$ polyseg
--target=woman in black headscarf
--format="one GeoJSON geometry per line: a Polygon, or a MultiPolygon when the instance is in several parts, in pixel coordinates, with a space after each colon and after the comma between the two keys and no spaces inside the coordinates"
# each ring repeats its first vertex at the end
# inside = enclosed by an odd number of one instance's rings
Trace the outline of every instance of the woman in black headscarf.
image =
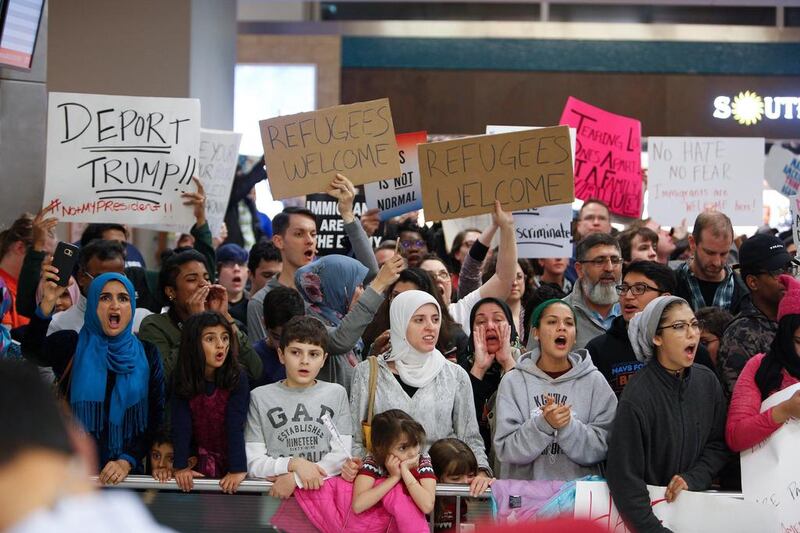
{"type": "Polygon", "coordinates": [[[469,374],[471,382],[479,428],[488,453],[492,443],[490,423],[491,414],[494,406],[494,397],[503,375],[514,367],[520,352],[520,339],[515,327],[512,312],[505,302],[496,298],[483,298],[476,303],[470,314],[470,334],[467,352],[458,358],[458,362],[469,374]]]}

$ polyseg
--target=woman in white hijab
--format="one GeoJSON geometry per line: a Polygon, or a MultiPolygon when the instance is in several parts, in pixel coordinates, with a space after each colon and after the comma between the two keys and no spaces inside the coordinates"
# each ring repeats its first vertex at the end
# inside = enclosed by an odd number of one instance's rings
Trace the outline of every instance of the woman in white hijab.
{"type": "MultiPolygon", "coordinates": [[[[435,298],[426,292],[413,290],[403,292],[393,299],[390,310],[391,350],[378,356],[377,381],[373,412],[377,414],[390,409],[402,409],[424,427],[427,441],[420,452],[425,453],[434,441],[445,438],[458,438],[467,444],[476,456],[480,472],[470,485],[472,494],[483,492],[490,482],[491,473],[476,418],[469,376],[462,367],[446,360],[436,347],[440,326],[440,308],[435,298]]],[[[356,367],[351,388],[351,411],[354,425],[353,457],[366,456],[361,422],[366,419],[369,401],[370,366],[368,360],[362,362],[356,367]]]]}

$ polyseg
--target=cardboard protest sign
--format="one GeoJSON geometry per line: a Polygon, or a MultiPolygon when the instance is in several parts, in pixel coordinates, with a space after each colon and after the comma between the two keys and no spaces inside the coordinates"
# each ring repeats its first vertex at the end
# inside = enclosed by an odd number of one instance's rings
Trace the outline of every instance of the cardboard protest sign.
{"type": "Polygon", "coordinates": [[[734,225],[760,225],[762,218],[762,187],[764,172],[764,138],[662,137],[649,137],[648,142],[648,156],[649,160],[648,179],[649,201],[648,210],[651,217],[663,225],[678,226],[683,219],[691,221],[708,207],[713,207],[729,216],[734,225]]]}
{"type": "Polygon", "coordinates": [[[44,205],[55,207],[53,214],[64,221],[129,223],[134,224],[191,224],[193,220],[191,208],[182,205],[180,193],[196,189],[191,177],[197,172],[200,137],[200,103],[197,99],[153,98],[53,92],[49,94],[46,171],[44,205]]]}
{"type": "Polygon", "coordinates": [[[368,183],[364,186],[367,205],[371,208],[376,208],[380,210],[380,220],[386,220],[422,208],[422,197],[421,193],[417,145],[427,142],[427,133],[423,131],[396,135],[401,171],[401,175],[390,180],[384,180],[368,183]]]}
{"type": "MultiPolygon", "coordinates": [[[[733,497],[710,493],[682,491],[674,502],[668,503],[664,497],[666,487],[647,485],[653,512],[665,527],[677,533],[706,533],[710,531],[721,531],[743,533],[750,533],[754,531],[767,531],[769,526],[777,521],[769,513],[755,505],[733,497]]],[[[607,484],[602,481],[577,481],[574,517],[589,520],[611,532],[618,533],[630,533],[612,500],[607,484]]]]}
{"type": "MultiPolygon", "coordinates": [[[[315,214],[318,222],[317,235],[317,256],[323,256],[335,253],[348,255],[352,248],[344,230],[344,223],[338,211],[338,201],[334,197],[324,193],[305,195],[305,207],[315,214]]],[[[356,195],[354,199],[353,210],[356,217],[360,216],[368,209],[362,187],[356,187],[356,195]]],[[[382,236],[371,237],[371,243],[373,247],[379,246],[382,236]]]]}
{"type": "Polygon", "coordinates": [[[639,218],[643,200],[640,150],[641,144],[641,123],[637,120],[600,109],[569,96],[559,123],[566,124],[577,129],[575,156],[575,196],[580,199],[598,198],[607,203],[612,212],[627,217],[639,218]]]}
{"type": "MultiPolygon", "coordinates": [[[[486,134],[496,134],[540,129],[544,126],[519,126],[497,125],[486,125],[486,134]]],[[[577,129],[570,127],[569,130],[571,152],[574,168],[575,162],[575,156],[577,129]]]]}
{"type": "Polygon", "coordinates": [[[800,156],[789,150],[779,144],[773,144],[769,152],[766,157],[765,166],[765,178],[771,188],[786,196],[796,195],[800,186],[800,156]]]}
{"type": "Polygon", "coordinates": [[[394,178],[401,174],[389,101],[384,99],[326,108],[321,110],[272,118],[260,121],[260,126],[270,188],[275,200],[324,191],[337,173],[343,174],[355,184],[394,178]]]}
{"type": "MultiPolygon", "coordinates": [[[[776,516],[784,527],[770,531],[787,531],[789,527],[800,528],[800,506],[797,501],[800,497],[800,480],[797,475],[800,470],[800,458],[796,452],[800,439],[800,420],[790,420],[772,434],[769,438],[753,448],[741,453],[742,492],[746,500],[762,504],[776,516]]],[[[763,402],[760,413],[790,398],[800,388],[800,384],[795,384],[772,395],[763,402]]]]}
{"type": "Polygon", "coordinates": [[[568,128],[564,126],[492,135],[484,135],[421,145],[419,150],[425,220],[442,220],[492,212],[496,198],[507,211],[573,202],[574,197],[573,172],[568,128]]]}
{"type": "Polygon", "coordinates": [[[567,258],[572,256],[572,235],[571,231],[572,211],[571,203],[553,206],[548,206],[522,211],[513,212],[518,252],[518,257],[523,258],[567,258]]]}

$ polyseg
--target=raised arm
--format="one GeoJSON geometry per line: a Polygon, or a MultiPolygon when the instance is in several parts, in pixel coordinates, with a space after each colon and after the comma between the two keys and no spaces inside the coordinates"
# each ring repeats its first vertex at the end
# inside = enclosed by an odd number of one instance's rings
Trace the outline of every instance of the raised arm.
{"type": "Polygon", "coordinates": [[[478,239],[474,242],[467,255],[462,263],[459,275],[458,292],[459,298],[463,298],[475,290],[479,289],[481,285],[481,268],[498,228],[494,220],[481,234],[478,239]]]}
{"type": "Polygon", "coordinates": [[[337,174],[325,192],[337,199],[339,212],[344,224],[344,230],[349,239],[355,258],[368,268],[368,273],[364,281],[369,281],[377,275],[379,267],[368,237],[363,227],[355,217],[354,212],[355,187],[343,174],[337,174]]]}
{"type": "Polygon", "coordinates": [[[499,201],[496,201],[493,216],[493,223],[499,227],[500,233],[500,240],[496,272],[485,284],[480,287],[480,294],[481,298],[492,297],[504,300],[508,297],[516,274],[518,256],[514,226],[513,214],[503,211],[499,201]]]}

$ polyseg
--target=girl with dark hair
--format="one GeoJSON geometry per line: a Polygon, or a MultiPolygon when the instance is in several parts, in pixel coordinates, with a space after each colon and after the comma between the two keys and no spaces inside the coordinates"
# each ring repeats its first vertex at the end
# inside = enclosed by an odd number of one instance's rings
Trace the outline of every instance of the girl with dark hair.
{"type": "MultiPolygon", "coordinates": [[[[447,438],[436,441],[429,450],[432,465],[437,478],[440,483],[455,484],[470,484],[478,473],[477,459],[471,449],[461,440],[454,438],[447,438]]],[[[445,532],[456,532],[456,497],[441,497],[436,500],[434,512],[434,531],[445,532]]],[[[464,524],[468,511],[467,500],[462,500],[460,507],[460,523],[464,524]]]]}
{"type": "Polygon", "coordinates": [[[761,403],[773,394],[800,382],[800,283],[789,275],[780,275],[779,280],[787,291],[778,305],[778,329],[768,353],[755,355],[746,363],[736,383],[730,404],[726,427],[726,440],[730,448],[736,452],[748,449],[764,441],[791,418],[800,418],[800,391],[796,391],[787,399],[762,412],[761,403]]]}
{"type": "MultiPolygon", "coordinates": [[[[176,367],[183,323],[193,315],[208,311],[217,311],[229,322],[233,324],[233,319],[228,310],[227,292],[223,286],[212,283],[204,256],[195,250],[186,250],[174,254],[166,259],[159,274],[159,290],[162,297],[166,299],[168,308],[167,312],[148,316],[142,322],[139,333],[140,338],[154,344],[158,347],[163,359],[165,375],[169,381],[176,367]]],[[[239,359],[246,369],[251,382],[261,377],[263,363],[248,341],[245,334],[232,324],[233,331],[239,346],[239,359]]]]}
{"type": "Polygon", "coordinates": [[[437,349],[450,360],[455,361],[467,354],[468,338],[459,324],[454,322],[440,294],[436,289],[431,275],[420,268],[409,268],[400,272],[398,279],[387,288],[387,297],[376,313],[372,322],[366,329],[362,338],[365,346],[370,346],[369,354],[374,356],[391,350],[389,312],[392,300],[399,294],[408,290],[419,290],[432,295],[437,301],[442,311],[441,320],[441,329],[437,344],[437,349]]]}
{"type": "Polygon", "coordinates": [[[673,502],[683,490],[700,491],[709,489],[713,480],[731,457],[724,439],[725,429],[726,403],[720,383],[713,371],[694,362],[700,338],[700,325],[687,301],[679,297],[666,295],[651,300],[642,311],[633,316],[628,325],[628,333],[636,358],[648,363],[632,377],[621,394],[609,441],[606,475],[611,495],[626,525],[633,531],[667,531],[653,512],[647,485],[666,486],[665,496],[666,502],[673,502]]]}
{"type": "Polygon", "coordinates": [[[100,481],[105,484],[116,484],[124,480],[131,471],[140,472],[150,441],[150,435],[161,425],[164,405],[164,379],[158,349],[148,342],[139,340],[132,332],[132,320],[135,310],[135,291],[130,281],[120,273],[105,273],[95,278],[89,285],[84,323],[79,333],[72,330],[64,330],[45,336],[61,289],[55,282],[58,278],[57,269],[46,262],[42,267],[43,297],[25,334],[22,346],[23,353],[43,366],[51,366],[59,381],[59,388],[68,401],[76,418],[97,443],[100,459],[100,481]]]}
{"type": "Polygon", "coordinates": [[[435,500],[436,478],[431,463],[430,457],[422,452],[426,437],[424,428],[409,415],[400,409],[390,409],[375,416],[372,421],[372,445],[371,454],[366,457],[354,482],[352,509],[357,514],[365,511],[378,504],[397,484],[403,484],[417,508],[424,514],[432,512],[435,500]]]}
{"type": "Polygon", "coordinates": [[[515,367],[516,361],[520,354],[520,340],[514,324],[512,312],[506,303],[496,298],[484,298],[473,307],[470,318],[471,334],[469,338],[468,352],[457,361],[469,373],[480,432],[485,444],[487,452],[491,456],[491,441],[490,414],[494,408],[494,397],[503,375],[515,367]]]}
{"type": "Polygon", "coordinates": [[[572,480],[586,475],[599,474],[601,462],[606,458],[608,434],[613,421],[617,402],[613,392],[603,376],[595,367],[587,350],[574,348],[577,324],[574,309],[563,300],[548,300],[539,305],[532,314],[534,349],[520,357],[513,372],[507,373],[502,379],[497,393],[496,426],[494,437],[495,453],[501,462],[500,479],[541,480],[572,480]]]}
{"type": "Polygon", "coordinates": [[[191,490],[194,477],[222,478],[219,483],[224,493],[234,493],[247,473],[244,432],[250,398],[247,375],[238,362],[238,349],[236,335],[230,322],[217,312],[209,311],[191,316],[183,325],[179,355],[173,379],[172,418],[172,438],[175,450],[174,465],[174,476],[180,488],[185,491],[191,490]],[[197,448],[198,463],[194,470],[189,465],[190,449],[193,443],[197,448]]]}

